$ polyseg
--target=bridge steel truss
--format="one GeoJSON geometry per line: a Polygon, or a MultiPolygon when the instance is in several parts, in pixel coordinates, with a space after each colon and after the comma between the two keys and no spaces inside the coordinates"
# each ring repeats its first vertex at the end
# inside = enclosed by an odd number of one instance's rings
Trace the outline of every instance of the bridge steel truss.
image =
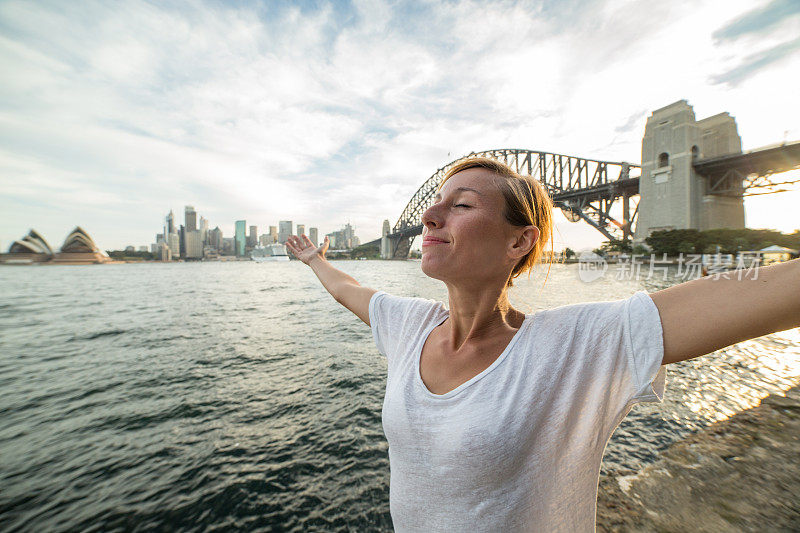
{"type": "Polygon", "coordinates": [[[629,199],[638,194],[640,166],[631,163],[600,161],[565,155],[521,149],[496,149],[479,152],[473,152],[438,169],[416,192],[408,203],[394,227],[390,237],[395,258],[406,258],[414,238],[422,232],[421,216],[433,203],[434,197],[445,175],[451,168],[465,159],[485,157],[503,162],[520,174],[533,176],[539,180],[553,199],[554,206],[560,208],[569,221],[576,222],[583,219],[609,239],[628,239],[633,233],[633,228],[638,212],[638,201],[634,213],[630,213],[629,199]],[[623,202],[623,221],[619,222],[610,215],[611,206],[621,198],[623,202]],[[630,177],[633,170],[638,176],[630,177]]]}
{"type": "Polygon", "coordinates": [[[800,178],[777,182],[772,179],[773,175],[800,168],[800,140],[743,153],[696,161],[693,164],[695,171],[706,178],[705,194],[736,197],[771,194],[793,190],[792,186],[800,183],[800,178]]]}

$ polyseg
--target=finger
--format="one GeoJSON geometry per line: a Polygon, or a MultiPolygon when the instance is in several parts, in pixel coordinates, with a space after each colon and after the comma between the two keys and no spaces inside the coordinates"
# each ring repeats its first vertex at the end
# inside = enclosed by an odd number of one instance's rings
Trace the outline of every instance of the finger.
{"type": "Polygon", "coordinates": [[[307,246],[315,247],[314,246],[314,245],[310,240],[304,233],[302,237],[304,242],[307,246]]]}

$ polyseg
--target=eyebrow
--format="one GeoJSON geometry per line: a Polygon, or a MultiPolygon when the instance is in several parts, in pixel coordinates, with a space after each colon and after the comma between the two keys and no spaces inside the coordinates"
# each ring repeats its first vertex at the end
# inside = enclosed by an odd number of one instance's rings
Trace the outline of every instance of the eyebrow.
{"type": "MultiPolygon", "coordinates": [[[[459,187],[454,190],[454,192],[472,192],[477,194],[482,197],[482,193],[477,190],[473,188],[465,187],[459,187]]],[[[441,198],[441,193],[436,192],[438,193],[434,196],[434,199],[439,198],[441,198]]]]}

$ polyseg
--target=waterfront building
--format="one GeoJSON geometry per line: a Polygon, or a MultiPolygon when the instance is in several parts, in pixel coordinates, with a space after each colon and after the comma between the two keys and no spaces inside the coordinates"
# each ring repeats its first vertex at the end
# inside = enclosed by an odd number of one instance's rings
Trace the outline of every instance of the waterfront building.
{"type": "Polygon", "coordinates": [[[348,223],[340,230],[326,235],[330,238],[330,247],[334,249],[351,249],[359,245],[360,240],[355,236],[353,227],[348,223]]]}
{"type": "Polygon", "coordinates": [[[155,243],[151,243],[150,248],[150,253],[155,255],[159,255],[160,251],[160,247],[162,243],[163,242],[159,242],[155,243]]]}
{"type": "Polygon", "coordinates": [[[339,248],[338,243],[339,233],[337,232],[333,232],[325,235],[329,238],[329,248],[332,249],[337,249],[339,248]]]}
{"type": "Polygon", "coordinates": [[[319,246],[318,241],[318,228],[314,227],[310,227],[312,228],[309,228],[309,238],[313,245],[313,246],[317,247],[319,246]]]}
{"type": "Polygon", "coordinates": [[[172,260],[171,250],[166,243],[162,242],[159,246],[158,255],[159,259],[164,262],[168,262],[172,260]]]}
{"type": "Polygon", "coordinates": [[[247,240],[247,245],[250,247],[255,247],[258,243],[257,232],[258,234],[257,226],[251,224],[250,228],[249,236],[247,240]]]}
{"type": "Polygon", "coordinates": [[[222,247],[221,251],[223,255],[228,255],[230,256],[235,255],[235,238],[231,237],[227,238],[222,238],[222,247]]]}
{"type": "Polygon", "coordinates": [[[269,226],[269,235],[271,236],[271,240],[270,243],[277,243],[278,241],[278,234],[277,227],[275,226],[269,226]]]}
{"type": "Polygon", "coordinates": [[[203,260],[219,260],[220,256],[219,251],[215,248],[206,244],[203,248],[203,260]]]}
{"type": "Polygon", "coordinates": [[[129,245],[125,247],[124,251],[127,253],[131,253],[135,252],[135,247],[131,245],[129,245]]]}
{"type": "Polygon", "coordinates": [[[186,231],[193,231],[198,229],[197,224],[197,214],[193,206],[186,205],[185,208],[185,227],[186,231]]]}
{"type": "Polygon", "coordinates": [[[765,266],[774,263],[792,260],[793,257],[798,255],[799,251],[785,247],[775,245],[771,245],[758,251],[762,259],[761,266],[765,266]]]}
{"type": "Polygon", "coordinates": [[[221,229],[218,226],[208,232],[207,240],[207,244],[212,247],[216,249],[217,251],[222,252],[223,248],[222,242],[223,236],[221,229]]]}
{"type": "Polygon", "coordinates": [[[278,242],[284,245],[289,236],[293,235],[292,228],[293,224],[292,221],[279,221],[278,236],[278,242]]]}
{"type": "Polygon", "coordinates": [[[239,220],[235,222],[235,234],[234,238],[235,242],[235,255],[241,257],[245,256],[246,240],[246,220],[239,220]]]}
{"type": "Polygon", "coordinates": [[[148,251],[148,247],[146,246],[139,246],[138,249],[139,252],[146,252],[148,251]]]}
{"type": "Polygon", "coordinates": [[[296,234],[298,237],[302,237],[302,236],[305,232],[305,225],[303,224],[297,224],[296,229],[296,234]]]}
{"type": "Polygon", "coordinates": [[[189,231],[186,231],[186,252],[185,259],[201,259],[203,256],[203,249],[202,236],[200,230],[193,230],[189,231]]]}
{"type": "Polygon", "coordinates": [[[13,242],[9,248],[8,253],[4,254],[0,254],[0,262],[7,263],[37,263],[50,261],[53,257],[54,253],[52,249],[45,239],[32,228],[26,236],[13,242]]]}
{"type": "Polygon", "coordinates": [[[180,255],[180,249],[179,238],[178,234],[174,231],[173,231],[168,235],[167,244],[170,250],[170,258],[178,258],[180,255]]]}
{"type": "Polygon", "coordinates": [[[186,230],[184,225],[180,225],[179,232],[178,231],[179,237],[180,257],[185,259],[186,255],[186,230]]]}
{"type": "Polygon", "coordinates": [[[105,263],[112,260],[105,253],[101,252],[88,234],[80,227],[76,227],[66,238],[59,252],[53,257],[52,264],[82,264],[105,263]]]}
{"type": "Polygon", "coordinates": [[[260,235],[259,239],[259,243],[261,246],[265,246],[271,243],[270,239],[270,235],[265,233],[265,234],[260,235]]]}

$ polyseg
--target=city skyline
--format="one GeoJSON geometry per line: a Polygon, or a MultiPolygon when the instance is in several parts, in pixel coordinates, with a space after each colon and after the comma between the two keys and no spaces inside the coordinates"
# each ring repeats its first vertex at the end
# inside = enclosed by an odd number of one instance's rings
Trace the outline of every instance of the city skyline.
{"type": "MultiPolygon", "coordinates": [[[[151,244],[153,220],[163,219],[162,205],[194,206],[227,235],[233,235],[235,221],[243,218],[263,229],[280,220],[315,221],[323,236],[349,220],[365,242],[378,238],[384,218],[394,223],[417,188],[441,166],[476,149],[515,147],[607,160],[639,162],[645,120],[652,111],[685,97],[700,117],[727,111],[736,119],[744,150],[800,137],[800,113],[789,84],[800,65],[800,4],[780,1],[671,2],[668,7],[645,2],[578,2],[567,5],[537,2],[420,4],[351,4],[332,2],[303,6],[198,3],[191,6],[75,4],[69,11],[54,4],[4,2],[0,7],[0,68],[6,74],[0,92],[5,103],[1,133],[0,247],[5,248],[33,228],[58,243],[78,224],[87,230],[104,250],[151,244]]],[[[800,226],[794,215],[800,192],[745,198],[746,226],[790,232],[800,226]]],[[[556,212],[555,248],[591,249],[606,239],[585,223],[569,224],[556,212]]]]}
{"type": "MultiPolygon", "coordinates": [[[[259,231],[259,225],[250,223],[245,219],[235,220],[232,237],[225,237],[225,231],[218,225],[211,229],[208,219],[204,216],[192,205],[185,205],[184,210],[184,224],[176,224],[174,209],[170,209],[163,219],[164,223],[162,231],[155,234],[155,238],[149,245],[129,244],[119,250],[153,253],[162,260],[190,259],[215,259],[222,255],[232,255],[245,258],[256,247],[269,245],[275,243],[283,244],[290,235],[307,235],[312,242],[318,244],[319,229],[310,225],[306,234],[306,224],[302,223],[295,224],[292,220],[280,220],[277,226],[269,225],[260,226],[264,231],[259,231]]],[[[349,222],[343,225],[340,230],[335,230],[327,235],[341,247],[350,248],[356,247],[360,242],[349,222]]]]}

